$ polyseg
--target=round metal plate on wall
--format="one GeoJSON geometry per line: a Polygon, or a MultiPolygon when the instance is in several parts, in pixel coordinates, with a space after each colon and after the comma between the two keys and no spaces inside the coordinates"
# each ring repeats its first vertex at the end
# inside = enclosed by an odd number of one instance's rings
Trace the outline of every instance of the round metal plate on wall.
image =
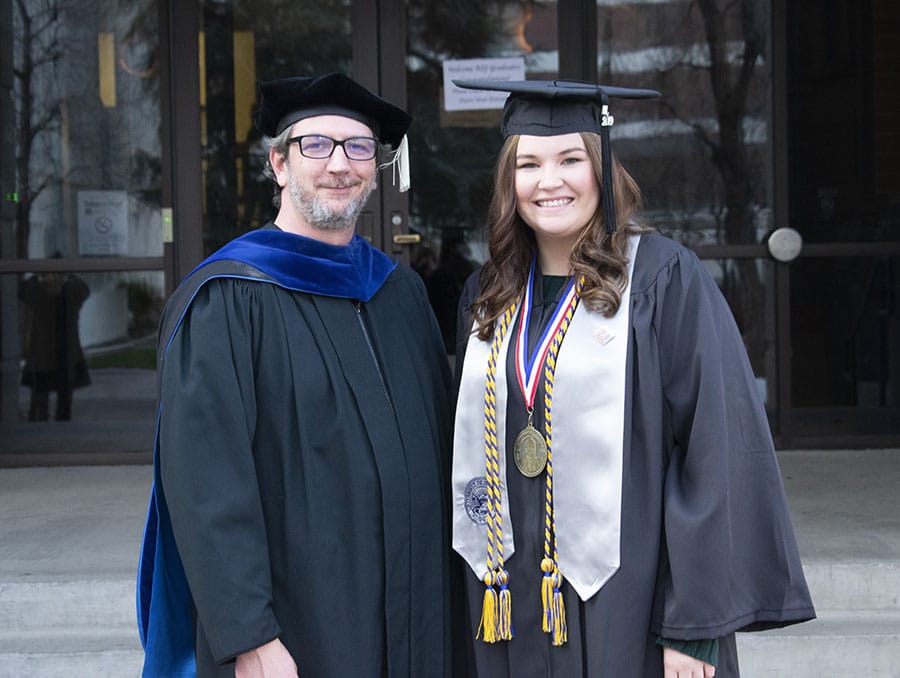
{"type": "Polygon", "coordinates": [[[798,231],[790,227],[781,227],[772,232],[767,241],[767,246],[772,257],[778,261],[783,262],[789,262],[795,259],[799,254],[801,250],[803,242],[802,237],[798,231]]]}

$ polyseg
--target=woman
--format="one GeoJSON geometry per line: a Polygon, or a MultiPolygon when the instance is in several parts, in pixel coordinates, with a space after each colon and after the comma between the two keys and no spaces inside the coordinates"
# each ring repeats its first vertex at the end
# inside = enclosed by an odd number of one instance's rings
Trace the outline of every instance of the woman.
{"type": "Polygon", "coordinates": [[[769,430],[741,338],[725,301],[695,256],[675,243],[636,224],[641,195],[635,182],[608,150],[608,96],[649,96],[657,93],[569,83],[456,83],[471,88],[509,90],[502,126],[505,142],[499,157],[489,220],[489,261],[469,279],[460,302],[459,389],[454,447],[454,548],[465,559],[470,651],[477,676],[725,678],[738,675],[734,631],[777,627],[815,617],[804,580],[769,430]]]}

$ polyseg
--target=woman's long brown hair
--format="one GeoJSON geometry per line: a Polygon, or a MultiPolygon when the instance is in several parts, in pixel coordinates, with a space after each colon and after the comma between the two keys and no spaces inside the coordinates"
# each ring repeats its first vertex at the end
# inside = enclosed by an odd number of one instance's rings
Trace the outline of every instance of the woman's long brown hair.
{"type": "MultiPolygon", "coordinates": [[[[518,134],[507,138],[498,157],[493,194],[488,214],[489,258],[483,267],[480,280],[481,293],[472,304],[472,314],[477,326],[477,337],[487,341],[492,335],[495,322],[515,300],[526,284],[531,260],[537,248],[533,230],[522,220],[517,211],[515,188],[515,177],[518,134]]],[[[617,215],[617,228],[612,237],[606,233],[602,198],[593,217],[583,228],[570,253],[571,270],[575,276],[583,276],[582,304],[609,317],[616,313],[621,303],[621,296],[627,284],[627,243],[629,235],[649,230],[634,222],[641,205],[640,189],[630,173],[612,156],[613,190],[617,215]]],[[[602,185],[601,142],[598,134],[582,132],[581,136],[593,168],[598,187],[602,185]]]]}

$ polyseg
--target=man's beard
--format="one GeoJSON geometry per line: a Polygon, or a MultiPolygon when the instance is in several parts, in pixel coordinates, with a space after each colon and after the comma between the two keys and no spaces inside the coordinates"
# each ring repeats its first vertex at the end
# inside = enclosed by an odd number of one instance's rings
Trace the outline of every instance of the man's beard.
{"type": "MultiPolygon", "coordinates": [[[[314,193],[306,191],[297,181],[295,177],[291,172],[287,181],[292,203],[296,211],[315,229],[326,231],[341,231],[354,229],[358,217],[370,195],[375,189],[377,184],[374,178],[368,181],[368,185],[359,196],[343,207],[333,207],[325,200],[317,198],[314,193]]],[[[332,188],[344,187],[353,183],[336,179],[332,188]]]]}

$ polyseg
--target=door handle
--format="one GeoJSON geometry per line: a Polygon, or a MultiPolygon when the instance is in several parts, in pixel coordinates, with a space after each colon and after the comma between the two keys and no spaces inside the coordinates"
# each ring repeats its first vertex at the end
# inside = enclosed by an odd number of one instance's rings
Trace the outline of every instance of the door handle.
{"type": "Polygon", "coordinates": [[[421,243],[421,235],[414,233],[405,233],[403,234],[397,234],[393,235],[393,243],[396,245],[411,245],[421,243]]]}
{"type": "Polygon", "coordinates": [[[802,237],[798,231],[790,227],[781,227],[772,232],[767,241],[767,246],[772,257],[778,261],[787,263],[794,260],[800,253],[803,243],[802,237]]]}

